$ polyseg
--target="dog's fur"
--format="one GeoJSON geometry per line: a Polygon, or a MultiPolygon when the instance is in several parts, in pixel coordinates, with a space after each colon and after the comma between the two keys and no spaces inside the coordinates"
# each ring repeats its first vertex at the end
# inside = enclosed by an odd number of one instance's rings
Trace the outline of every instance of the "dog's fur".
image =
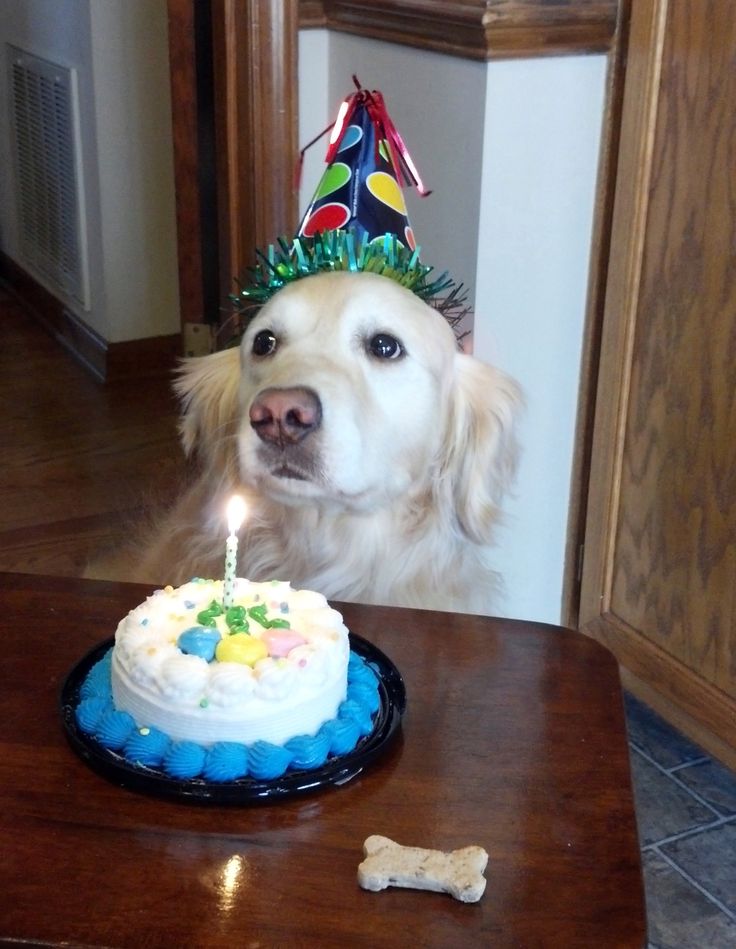
{"type": "Polygon", "coordinates": [[[176,583],[195,575],[219,576],[223,571],[226,500],[236,490],[245,496],[249,514],[240,535],[238,574],[253,579],[287,578],[296,586],[316,589],[333,599],[484,613],[493,611],[498,579],[487,564],[502,497],[513,476],[517,454],[513,423],[521,400],[517,385],[502,372],[458,351],[454,334],[441,315],[392,280],[369,273],[330,273],[302,278],[278,292],[250,324],[239,348],[184,361],[176,386],[185,408],[181,427],[184,450],[199,457],[200,475],[159,527],[157,540],[138,560],[128,579],[176,583]],[[263,391],[313,391],[320,408],[316,426],[297,441],[261,439],[250,418],[263,391]],[[369,341],[379,332],[399,339],[405,352],[397,358],[382,358],[370,352],[369,341]],[[267,328],[278,341],[273,354],[253,355],[253,338],[267,328]]]}

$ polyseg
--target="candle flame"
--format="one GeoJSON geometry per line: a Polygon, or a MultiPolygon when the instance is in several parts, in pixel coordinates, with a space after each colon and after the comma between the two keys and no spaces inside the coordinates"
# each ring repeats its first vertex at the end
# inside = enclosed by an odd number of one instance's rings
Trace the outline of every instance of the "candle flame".
{"type": "Polygon", "coordinates": [[[234,536],[242,524],[245,518],[247,509],[246,504],[242,496],[236,494],[231,497],[227,505],[226,514],[229,534],[234,536]]]}

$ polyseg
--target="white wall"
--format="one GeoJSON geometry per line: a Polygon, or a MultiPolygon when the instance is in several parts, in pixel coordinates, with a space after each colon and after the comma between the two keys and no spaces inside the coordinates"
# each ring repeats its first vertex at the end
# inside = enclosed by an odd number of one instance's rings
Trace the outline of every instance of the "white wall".
{"type": "MultiPolygon", "coordinates": [[[[298,59],[298,137],[300,149],[325,130],[335,117],[329,95],[329,33],[325,30],[302,30],[299,34],[298,59]]],[[[326,134],[305,152],[302,171],[299,204],[300,217],[304,214],[322,174],[328,139],[326,134]]]]}
{"type": "Polygon", "coordinates": [[[508,518],[496,559],[508,587],[507,612],[518,617],[559,622],[583,330],[598,154],[604,97],[605,56],[523,60],[488,64],[483,172],[480,187],[479,257],[476,281],[475,354],[499,365],[521,382],[528,405],[520,428],[523,455],[515,496],[506,506],[508,518]]]}
{"type": "Polygon", "coordinates": [[[176,229],[166,4],[157,0],[92,1],[90,5],[101,199],[102,249],[105,272],[105,306],[110,340],[134,339],[179,331],[179,312],[176,229]]]}
{"type": "MultiPolygon", "coordinates": [[[[475,306],[474,354],[514,374],[525,391],[527,406],[521,427],[523,455],[515,496],[506,505],[507,521],[500,533],[496,560],[507,587],[500,614],[557,624],[560,617],[574,431],[596,176],[604,98],[605,56],[584,56],[480,63],[325,31],[300,34],[300,136],[303,144],[335,118],[339,103],[353,88],[351,76],[355,72],[363,85],[383,91],[388,108],[432,194],[424,199],[406,189],[407,206],[424,261],[469,286],[475,306]],[[321,86],[325,62],[329,64],[327,85],[321,86]]],[[[302,181],[301,206],[306,207],[321,173],[326,143],[314,147],[302,181]]]]}
{"type": "Polygon", "coordinates": [[[21,264],[10,171],[11,161],[5,44],[10,43],[39,56],[77,70],[90,286],[90,307],[86,312],[70,300],[70,308],[107,341],[113,342],[178,332],[179,316],[166,4],[153,0],[2,0],[0,35],[0,248],[21,264]]]}

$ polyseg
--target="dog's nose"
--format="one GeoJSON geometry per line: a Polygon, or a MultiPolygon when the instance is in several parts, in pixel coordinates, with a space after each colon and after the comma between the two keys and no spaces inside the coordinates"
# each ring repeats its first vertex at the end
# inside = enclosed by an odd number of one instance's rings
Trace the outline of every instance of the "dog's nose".
{"type": "Polygon", "coordinates": [[[260,439],[266,442],[285,444],[298,442],[321,425],[322,413],[321,402],[316,392],[306,387],[271,388],[261,391],[254,400],[249,411],[250,423],[260,439]]]}

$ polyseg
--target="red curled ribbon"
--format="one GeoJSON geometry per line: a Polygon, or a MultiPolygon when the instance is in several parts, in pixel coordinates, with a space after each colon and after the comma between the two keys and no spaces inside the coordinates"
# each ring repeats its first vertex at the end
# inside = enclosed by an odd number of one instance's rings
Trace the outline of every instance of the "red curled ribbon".
{"type": "Polygon", "coordinates": [[[373,124],[375,132],[375,145],[377,153],[381,141],[385,141],[392,165],[400,183],[402,179],[407,185],[416,187],[421,196],[426,196],[432,193],[426,189],[404,142],[388,113],[382,94],[377,91],[370,91],[362,87],[356,76],[352,76],[358,91],[348,96],[341,105],[331,133],[325,161],[328,165],[334,161],[345,133],[359,104],[363,104],[373,124]]]}

